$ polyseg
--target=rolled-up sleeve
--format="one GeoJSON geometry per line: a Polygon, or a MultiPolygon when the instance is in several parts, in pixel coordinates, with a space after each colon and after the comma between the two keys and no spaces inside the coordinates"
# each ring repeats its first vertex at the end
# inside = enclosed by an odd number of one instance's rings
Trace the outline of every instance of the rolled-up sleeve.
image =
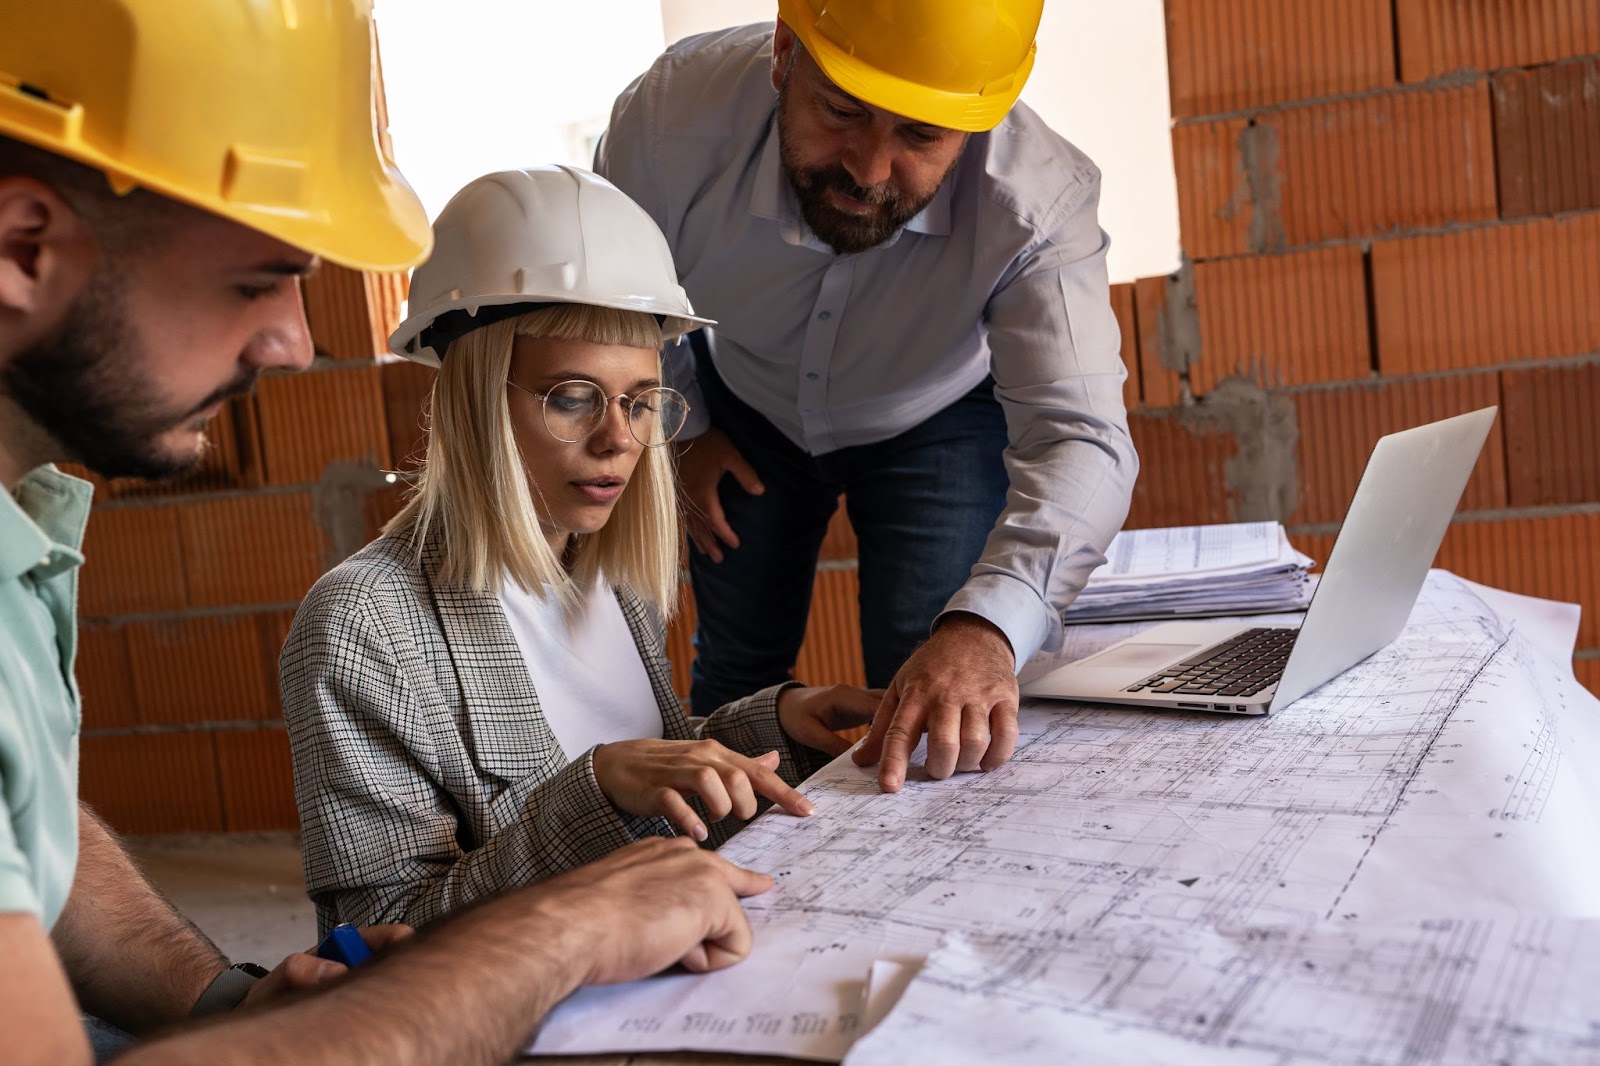
{"type": "MultiPolygon", "coordinates": [[[[8,810],[0,807],[0,913],[21,912],[42,916],[43,907],[35,887],[31,864],[16,840],[8,810]]],[[[4,796],[4,779],[0,776],[0,796],[4,796]]],[[[4,766],[0,765],[0,775],[4,774],[4,766]]],[[[0,709],[9,710],[1,702],[0,709]]]]}
{"type": "Polygon", "coordinates": [[[1126,371],[1121,361],[1119,329],[1111,306],[1105,260],[1108,241],[1097,222],[1098,176],[1077,203],[1066,208],[1061,223],[1046,233],[989,301],[986,318],[996,396],[1005,412],[1009,441],[1004,459],[1009,478],[1008,501],[967,581],[945,608],[977,614],[1002,629],[1013,647],[1018,668],[1041,649],[1055,649],[1062,639],[1061,613],[1075,598],[1127,516],[1138,465],[1121,393],[1126,371]]]}

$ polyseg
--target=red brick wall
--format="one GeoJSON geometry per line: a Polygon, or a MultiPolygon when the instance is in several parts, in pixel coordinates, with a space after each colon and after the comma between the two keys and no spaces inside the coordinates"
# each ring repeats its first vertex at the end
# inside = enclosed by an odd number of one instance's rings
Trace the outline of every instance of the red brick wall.
{"type": "Polygon", "coordinates": [[[1600,692],[1600,429],[1600,5],[1591,0],[1384,0],[1337,3],[1320,0],[1166,0],[1175,152],[1185,266],[1175,278],[1142,278],[1133,286],[1143,404],[1132,425],[1144,462],[1130,526],[1251,518],[1281,518],[1304,550],[1324,558],[1372,443],[1381,433],[1492,404],[1502,410],[1440,554],[1439,566],[1515,591],[1579,602],[1585,609],[1576,662],[1581,681],[1600,692]]]}

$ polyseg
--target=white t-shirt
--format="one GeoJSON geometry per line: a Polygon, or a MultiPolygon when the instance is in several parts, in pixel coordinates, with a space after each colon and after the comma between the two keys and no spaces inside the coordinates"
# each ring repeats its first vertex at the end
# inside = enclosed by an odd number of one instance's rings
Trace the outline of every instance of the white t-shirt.
{"type": "Polygon", "coordinates": [[[498,598],[522,653],[546,721],[570,761],[598,744],[628,739],[661,738],[663,727],[661,712],[640,654],[614,593],[603,580],[585,592],[577,613],[566,615],[557,599],[540,599],[506,577],[498,598]]]}

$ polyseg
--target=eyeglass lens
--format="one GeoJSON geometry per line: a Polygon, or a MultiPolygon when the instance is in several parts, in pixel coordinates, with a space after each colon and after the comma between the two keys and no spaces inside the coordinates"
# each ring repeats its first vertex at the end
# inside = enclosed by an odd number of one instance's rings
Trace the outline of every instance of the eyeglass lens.
{"type": "MultiPolygon", "coordinates": [[[[582,441],[594,433],[605,419],[609,401],[602,389],[595,383],[584,381],[568,381],[555,386],[546,393],[543,408],[546,427],[558,440],[570,443],[582,441]]],[[[627,414],[630,432],[645,447],[658,447],[671,441],[683,427],[688,411],[687,403],[679,392],[665,388],[653,388],[619,400],[627,414]]]]}

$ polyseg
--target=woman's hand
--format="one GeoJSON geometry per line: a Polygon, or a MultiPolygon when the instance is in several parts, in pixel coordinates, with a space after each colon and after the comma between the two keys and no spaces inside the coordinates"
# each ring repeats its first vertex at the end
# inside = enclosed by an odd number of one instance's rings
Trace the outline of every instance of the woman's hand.
{"type": "Polygon", "coordinates": [[[784,811],[797,816],[809,815],[815,806],[783,781],[775,771],[781,759],[777,751],[754,758],[745,757],[712,740],[693,741],[643,739],[601,744],[593,754],[593,769],[602,792],[619,810],[641,817],[665,816],[678,830],[701,842],[707,838],[707,829],[685,798],[698,795],[710,819],[717,822],[730,815],[746,820],[756,815],[758,794],[774,801],[784,811]]]}
{"type": "Polygon", "coordinates": [[[777,708],[779,722],[786,734],[799,743],[832,756],[837,756],[850,748],[851,744],[837,735],[837,731],[870,724],[884,696],[884,689],[870,690],[847,685],[792,687],[780,692],[777,708]]]}
{"type": "MultiPolygon", "coordinates": [[[[288,956],[264,978],[254,984],[238,1006],[244,1008],[267,1003],[286,993],[311,989],[344,975],[349,969],[341,963],[317,957],[314,948],[288,956]]],[[[413,935],[413,928],[402,924],[386,924],[363,927],[358,930],[369,948],[377,953],[413,935]]]]}

